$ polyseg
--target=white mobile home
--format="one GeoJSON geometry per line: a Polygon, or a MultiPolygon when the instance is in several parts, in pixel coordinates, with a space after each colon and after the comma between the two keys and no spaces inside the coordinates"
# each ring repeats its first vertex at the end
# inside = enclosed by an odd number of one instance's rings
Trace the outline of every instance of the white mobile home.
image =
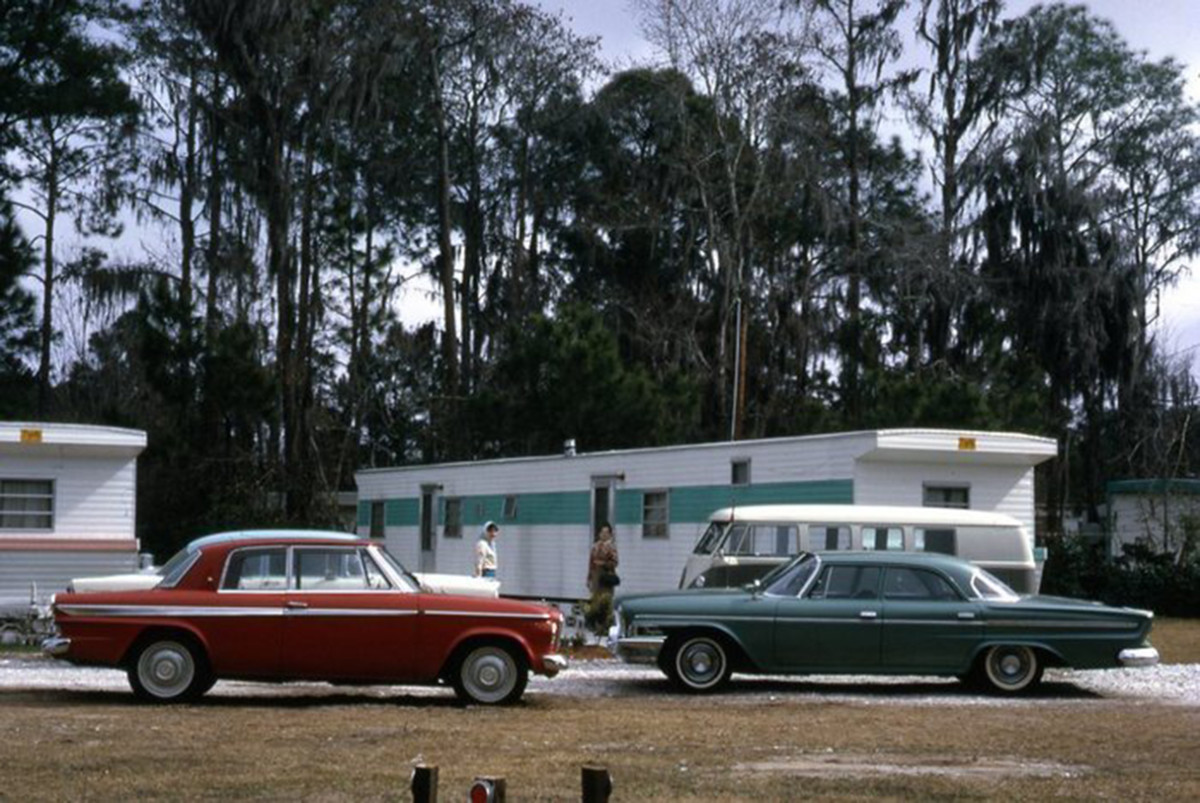
{"type": "Polygon", "coordinates": [[[1174,552],[1183,547],[1188,535],[1187,527],[1200,527],[1200,479],[1135,479],[1111,481],[1107,483],[1109,551],[1112,556],[1121,556],[1124,545],[1140,543],[1155,551],[1174,552]]]}
{"type": "Polygon", "coordinates": [[[105,427],[63,424],[0,422],[0,599],[28,598],[35,583],[40,596],[63,590],[71,577],[133,571],[136,567],[138,545],[135,536],[136,457],[146,447],[146,435],[142,431],[105,427]]]}
{"type": "Polygon", "coordinates": [[[908,429],[871,431],[668,447],[365,470],[356,474],[359,496],[358,531],[385,540],[390,551],[416,571],[469,573],[473,545],[481,525],[490,519],[499,523],[499,576],[504,594],[568,599],[584,597],[588,555],[596,529],[604,520],[613,523],[620,555],[621,591],[628,592],[675,587],[693,546],[714,510],[737,505],[783,503],[948,506],[1005,513],[1019,520],[1031,537],[1034,531],[1034,466],[1057,454],[1054,440],[1021,434],[908,429]]]}

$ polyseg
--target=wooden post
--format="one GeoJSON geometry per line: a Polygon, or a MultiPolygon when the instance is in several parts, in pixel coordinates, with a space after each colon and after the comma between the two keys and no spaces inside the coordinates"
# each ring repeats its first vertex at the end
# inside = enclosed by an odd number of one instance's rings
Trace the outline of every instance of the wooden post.
{"type": "Polygon", "coordinates": [[[612,792],[612,780],[607,768],[591,766],[582,766],[582,803],[607,803],[612,792]]]}
{"type": "Polygon", "coordinates": [[[437,803],[438,791],[438,767],[420,765],[413,768],[411,780],[411,790],[413,797],[413,803],[437,803]]]}

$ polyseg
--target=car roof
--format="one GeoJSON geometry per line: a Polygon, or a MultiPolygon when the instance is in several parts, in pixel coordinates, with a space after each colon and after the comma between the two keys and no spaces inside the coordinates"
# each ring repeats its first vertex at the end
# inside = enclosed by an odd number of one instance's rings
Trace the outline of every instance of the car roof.
{"type": "Polygon", "coordinates": [[[218,544],[240,543],[251,541],[308,541],[330,543],[341,543],[352,542],[369,543],[369,540],[356,535],[333,531],[278,529],[264,529],[262,530],[244,530],[219,533],[201,537],[190,542],[186,548],[191,551],[218,544]]]}
{"type": "Polygon", "coordinates": [[[863,564],[921,566],[939,566],[945,569],[955,569],[972,568],[973,564],[958,557],[939,553],[888,551],[884,550],[844,551],[821,551],[814,553],[824,562],[832,562],[848,564],[863,564]]]}

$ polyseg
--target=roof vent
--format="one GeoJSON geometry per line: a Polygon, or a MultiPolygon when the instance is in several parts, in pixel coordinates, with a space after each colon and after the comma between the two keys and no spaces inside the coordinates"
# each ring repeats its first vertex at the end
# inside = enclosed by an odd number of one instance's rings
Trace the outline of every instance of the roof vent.
{"type": "Polygon", "coordinates": [[[565,457],[574,457],[576,454],[576,443],[575,439],[566,439],[563,444],[563,452],[565,457]]]}

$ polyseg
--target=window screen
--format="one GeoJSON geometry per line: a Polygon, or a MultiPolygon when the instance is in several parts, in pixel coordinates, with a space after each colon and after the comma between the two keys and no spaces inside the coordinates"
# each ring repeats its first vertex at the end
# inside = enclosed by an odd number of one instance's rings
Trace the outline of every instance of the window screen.
{"type": "Polygon", "coordinates": [[[923,495],[923,505],[927,507],[936,507],[966,509],[970,507],[969,486],[953,486],[925,485],[923,495]]]}
{"type": "Polygon", "coordinates": [[[444,526],[443,535],[447,538],[462,538],[462,500],[459,498],[446,498],[444,501],[445,506],[444,513],[444,526]]]}
{"type": "Polygon", "coordinates": [[[643,495],[643,538],[668,538],[668,493],[664,491],[649,491],[643,495]]]}
{"type": "Polygon", "coordinates": [[[514,495],[510,495],[505,497],[503,508],[503,518],[506,520],[515,520],[518,515],[518,497],[514,495]]]}
{"type": "Polygon", "coordinates": [[[731,462],[731,483],[734,485],[747,485],[751,483],[750,466],[750,460],[744,459],[742,460],[735,460],[731,462]]]}
{"type": "Polygon", "coordinates": [[[385,506],[383,501],[375,501],[370,504],[370,523],[369,535],[371,538],[382,539],[385,534],[385,506]]]}
{"type": "Polygon", "coordinates": [[[0,529],[39,530],[53,530],[54,485],[52,480],[9,479],[0,479],[0,529]]]}

